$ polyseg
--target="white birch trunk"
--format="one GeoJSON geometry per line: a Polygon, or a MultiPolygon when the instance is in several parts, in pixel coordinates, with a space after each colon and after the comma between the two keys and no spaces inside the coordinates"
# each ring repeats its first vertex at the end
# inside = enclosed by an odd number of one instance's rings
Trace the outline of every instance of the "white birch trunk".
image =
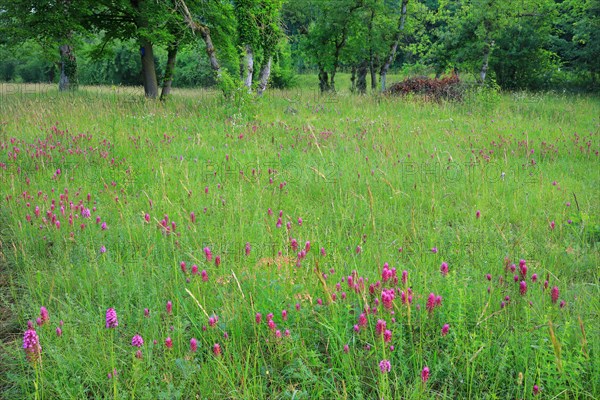
{"type": "Polygon", "coordinates": [[[494,45],[494,41],[491,41],[491,43],[485,45],[484,51],[482,68],[480,72],[480,82],[482,86],[484,84],[488,69],[489,65],[489,58],[492,51],[494,45]]]}
{"type": "Polygon", "coordinates": [[[259,82],[257,90],[257,94],[260,96],[263,94],[267,87],[269,78],[270,76],[272,60],[272,57],[269,57],[268,61],[262,66],[259,77],[259,82]]]}
{"type": "Polygon", "coordinates": [[[395,58],[399,42],[405,25],[408,0],[402,0],[401,14],[397,31],[395,39],[392,45],[391,45],[389,54],[385,62],[382,67],[380,72],[381,82],[381,92],[385,91],[386,87],[386,76],[389,69],[395,58]]]}
{"type": "Polygon", "coordinates": [[[252,48],[249,44],[245,46],[246,54],[245,58],[246,70],[246,75],[244,81],[244,85],[248,88],[248,92],[251,93],[252,91],[252,84],[254,68],[254,60],[252,48]]]}

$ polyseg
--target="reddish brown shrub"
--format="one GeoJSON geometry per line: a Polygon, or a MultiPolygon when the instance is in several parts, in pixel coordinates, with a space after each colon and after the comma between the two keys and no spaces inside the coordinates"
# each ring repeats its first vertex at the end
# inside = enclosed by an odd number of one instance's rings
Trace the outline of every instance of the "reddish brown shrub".
{"type": "Polygon", "coordinates": [[[453,74],[439,79],[434,79],[423,76],[417,77],[411,77],[394,84],[387,89],[386,94],[398,96],[405,96],[411,94],[422,95],[426,100],[439,101],[444,100],[457,101],[461,101],[463,91],[460,84],[460,80],[457,74],[453,74]]]}

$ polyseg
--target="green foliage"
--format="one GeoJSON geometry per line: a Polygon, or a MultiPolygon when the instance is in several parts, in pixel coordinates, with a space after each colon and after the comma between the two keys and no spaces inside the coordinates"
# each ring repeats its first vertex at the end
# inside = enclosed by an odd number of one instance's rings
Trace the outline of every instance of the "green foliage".
{"type": "Polygon", "coordinates": [[[173,87],[213,87],[216,83],[214,74],[210,67],[209,60],[205,57],[204,44],[198,40],[197,42],[179,49],[177,57],[177,64],[176,71],[173,83],[173,87]]]}
{"type": "Polygon", "coordinates": [[[600,68],[598,60],[600,59],[600,3],[596,0],[566,0],[558,4],[559,18],[554,19],[554,28],[552,32],[552,48],[560,57],[564,69],[587,74],[597,85],[600,80],[600,68]]]}
{"type": "Polygon", "coordinates": [[[309,0],[302,0],[297,2],[286,3],[286,13],[293,15],[298,19],[297,23],[304,34],[299,39],[300,48],[304,55],[310,57],[311,63],[315,64],[327,72],[333,72],[350,34],[351,27],[357,12],[361,7],[361,2],[354,0],[335,0],[324,2],[313,2],[309,0]]]}
{"type": "Polygon", "coordinates": [[[239,79],[235,79],[229,72],[226,68],[223,68],[221,78],[217,80],[217,87],[221,90],[224,95],[226,99],[231,99],[235,101],[240,100],[245,97],[244,93],[247,93],[248,89],[243,86],[239,79]]]}
{"type": "Polygon", "coordinates": [[[492,113],[496,108],[502,99],[501,88],[492,75],[486,82],[485,85],[476,85],[467,90],[465,98],[467,104],[483,113],[492,113]]]}
{"type": "Polygon", "coordinates": [[[97,44],[91,44],[88,46],[89,52],[84,51],[79,59],[80,67],[80,82],[87,84],[107,84],[112,85],[117,84],[137,86],[143,84],[140,73],[141,69],[141,60],[139,54],[139,47],[136,41],[124,41],[116,40],[113,45],[104,48],[104,53],[100,55],[93,53],[94,49],[97,44]]]}
{"type": "MultiPolygon", "coordinates": [[[[232,2],[224,0],[216,0],[218,1],[200,2],[197,4],[189,3],[189,7],[195,6],[192,11],[210,30],[211,35],[221,66],[231,71],[235,71],[239,69],[239,53],[236,46],[236,31],[237,23],[232,2]]],[[[201,51],[204,46],[200,46],[201,51]]]]}
{"type": "Polygon", "coordinates": [[[234,5],[234,10],[237,23],[237,29],[240,46],[249,45],[255,48],[259,43],[260,39],[259,26],[258,28],[256,13],[259,12],[260,1],[256,0],[235,0],[234,5]]]}
{"type": "MultiPolygon", "coordinates": [[[[489,77],[495,79],[502,89],[559,89],[571,86],[594,91],[600,83],[600,3],[596,0],[458,0],[409,0],[407,17],[394,67],[403,70],[432,68],[437,75],[458,68],[460,74],[477,77],[489,48],[489,77]]],[[[134,68],[142,68],[133,51],[129,54],[122,46],[133,41],[148,40],[154,44],[159,70],[164,69],[164,48],[178,44],[181,50],[173,84],[177,86],[211,85],[215,83],[203,53],[204,47],[187,26],[176,1],[127,0],[101,1],[0,0],[0,52],[7,55],[0,58],[0,79],[16,81],[56,81],[59,44],[70,44],[80,65],[70,66],[83,76],[79,82],[137,84],[142,80],[134,68]],[[31,48],[33,42],[37,47],[33,61],[31,48]]],[[[332,85],[334,72],[350,70],[365,62],[376,71],[380,70],[396,37],[401,0],[236,0],[188,1],[194,19],[209,28],[219,62],[230,71],[238,71],[246,43],[252,46],[255,58],[255,78],[268,60],[273,57],[271,87],[288,87],[293,84],[294,73],[319,70],[328,74],[332,85]],[[287,42],[290,50],[286,55],[280,52],[287,42]]]]}
{"type": "Polygon", "coordinates": [[[277,89],[284,89],[293,87],[297,85],[297,75],[292,64],[292,55],[291,48],[288,42],[283,40],[278,43],[275,52],[271,69],[270,86],[277,89]]]}
{"type": "Polygon", "coordinates": [[[558,68],[558,61],[554,53],[549,50],[551,24],[556,18],[554,2],[549,0],[511,1],[496,2],[487,0],[462,1],[458,9],[454,2],[441,2],[433,19],[438,27],[434,33],[441,39],[429,52],[428,59],[438,64],[438,71],[442,71],[450,66],[457,66],[462,71],[478,74],[482,67],[485,49],[490,48],[490,69],[499,85],[505,89],[540,88],[558,68]]]}
{"type": "Polygon", "coordinates": [[[54,81],[57,76],[57,69],[54,63],[48,59],[46,54],[37,43],[30,41],[22,43],[18,48],[11,48],[0,45],[0,81],[33,83],[54,81]]]}
{"type": "Polygon", "coordinates": [[[554,18],[554,4],[547,1],[534,3],[530,8],[519,10],[521,14],[517,14],[513,21],[509,21],[496,38],[496,46],[493,51],[491,65],[499,85],[505,89],[547,89],[546,84],[560,66],[558,57],[549,50],[551,22],[554,18]]]}

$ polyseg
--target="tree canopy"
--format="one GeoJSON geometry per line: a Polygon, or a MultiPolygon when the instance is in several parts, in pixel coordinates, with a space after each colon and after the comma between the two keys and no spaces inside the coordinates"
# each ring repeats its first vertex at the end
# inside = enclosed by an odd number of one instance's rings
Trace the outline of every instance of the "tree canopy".
{"type": "Polygon", "coordinates": [[[245,85],[248,92],[263,93],[269,81],[276,86],[291,85],[294,72],[314,72],[322,92],[336,91],[336,74],[342,71],[352,73],[352,92],[367,93],[367,76],[373,91],[385,89],[388,70],[405,68],[438,75],[454,71],[469,75],[480,84],[494,82],[504,89],[543,89],[571,83],[596,87],[600,77],[600,0],[333,0],[97,0],[0,0],[0,79],[8,81],[57,81],[61,90],[75,90],[80,83],[142,84],[147,97],[156,98],[162,83],[162,98],[166,98],[172,85],[219,85],[225,89],[245,85]]]}

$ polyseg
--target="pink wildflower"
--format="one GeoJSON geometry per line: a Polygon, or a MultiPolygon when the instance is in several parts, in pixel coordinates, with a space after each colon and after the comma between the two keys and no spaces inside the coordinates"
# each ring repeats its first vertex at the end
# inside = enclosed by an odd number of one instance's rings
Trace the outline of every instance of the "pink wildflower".
{"type": "Polygon", "coordinates": [[[118,325],[117,315],[115,309],[111,308],[108,308],[106,312],[106,316],[105,320],[106,324],[105,323],[106,328],[116,328],[118,325]]]}
{"type": "Polygon", "coordinates": [[[386,373],[390,372],[391,368],[391,364],[389,360],[388,360],[385,359],[380,362],[379,366],[382,373],[386,373]]]}

